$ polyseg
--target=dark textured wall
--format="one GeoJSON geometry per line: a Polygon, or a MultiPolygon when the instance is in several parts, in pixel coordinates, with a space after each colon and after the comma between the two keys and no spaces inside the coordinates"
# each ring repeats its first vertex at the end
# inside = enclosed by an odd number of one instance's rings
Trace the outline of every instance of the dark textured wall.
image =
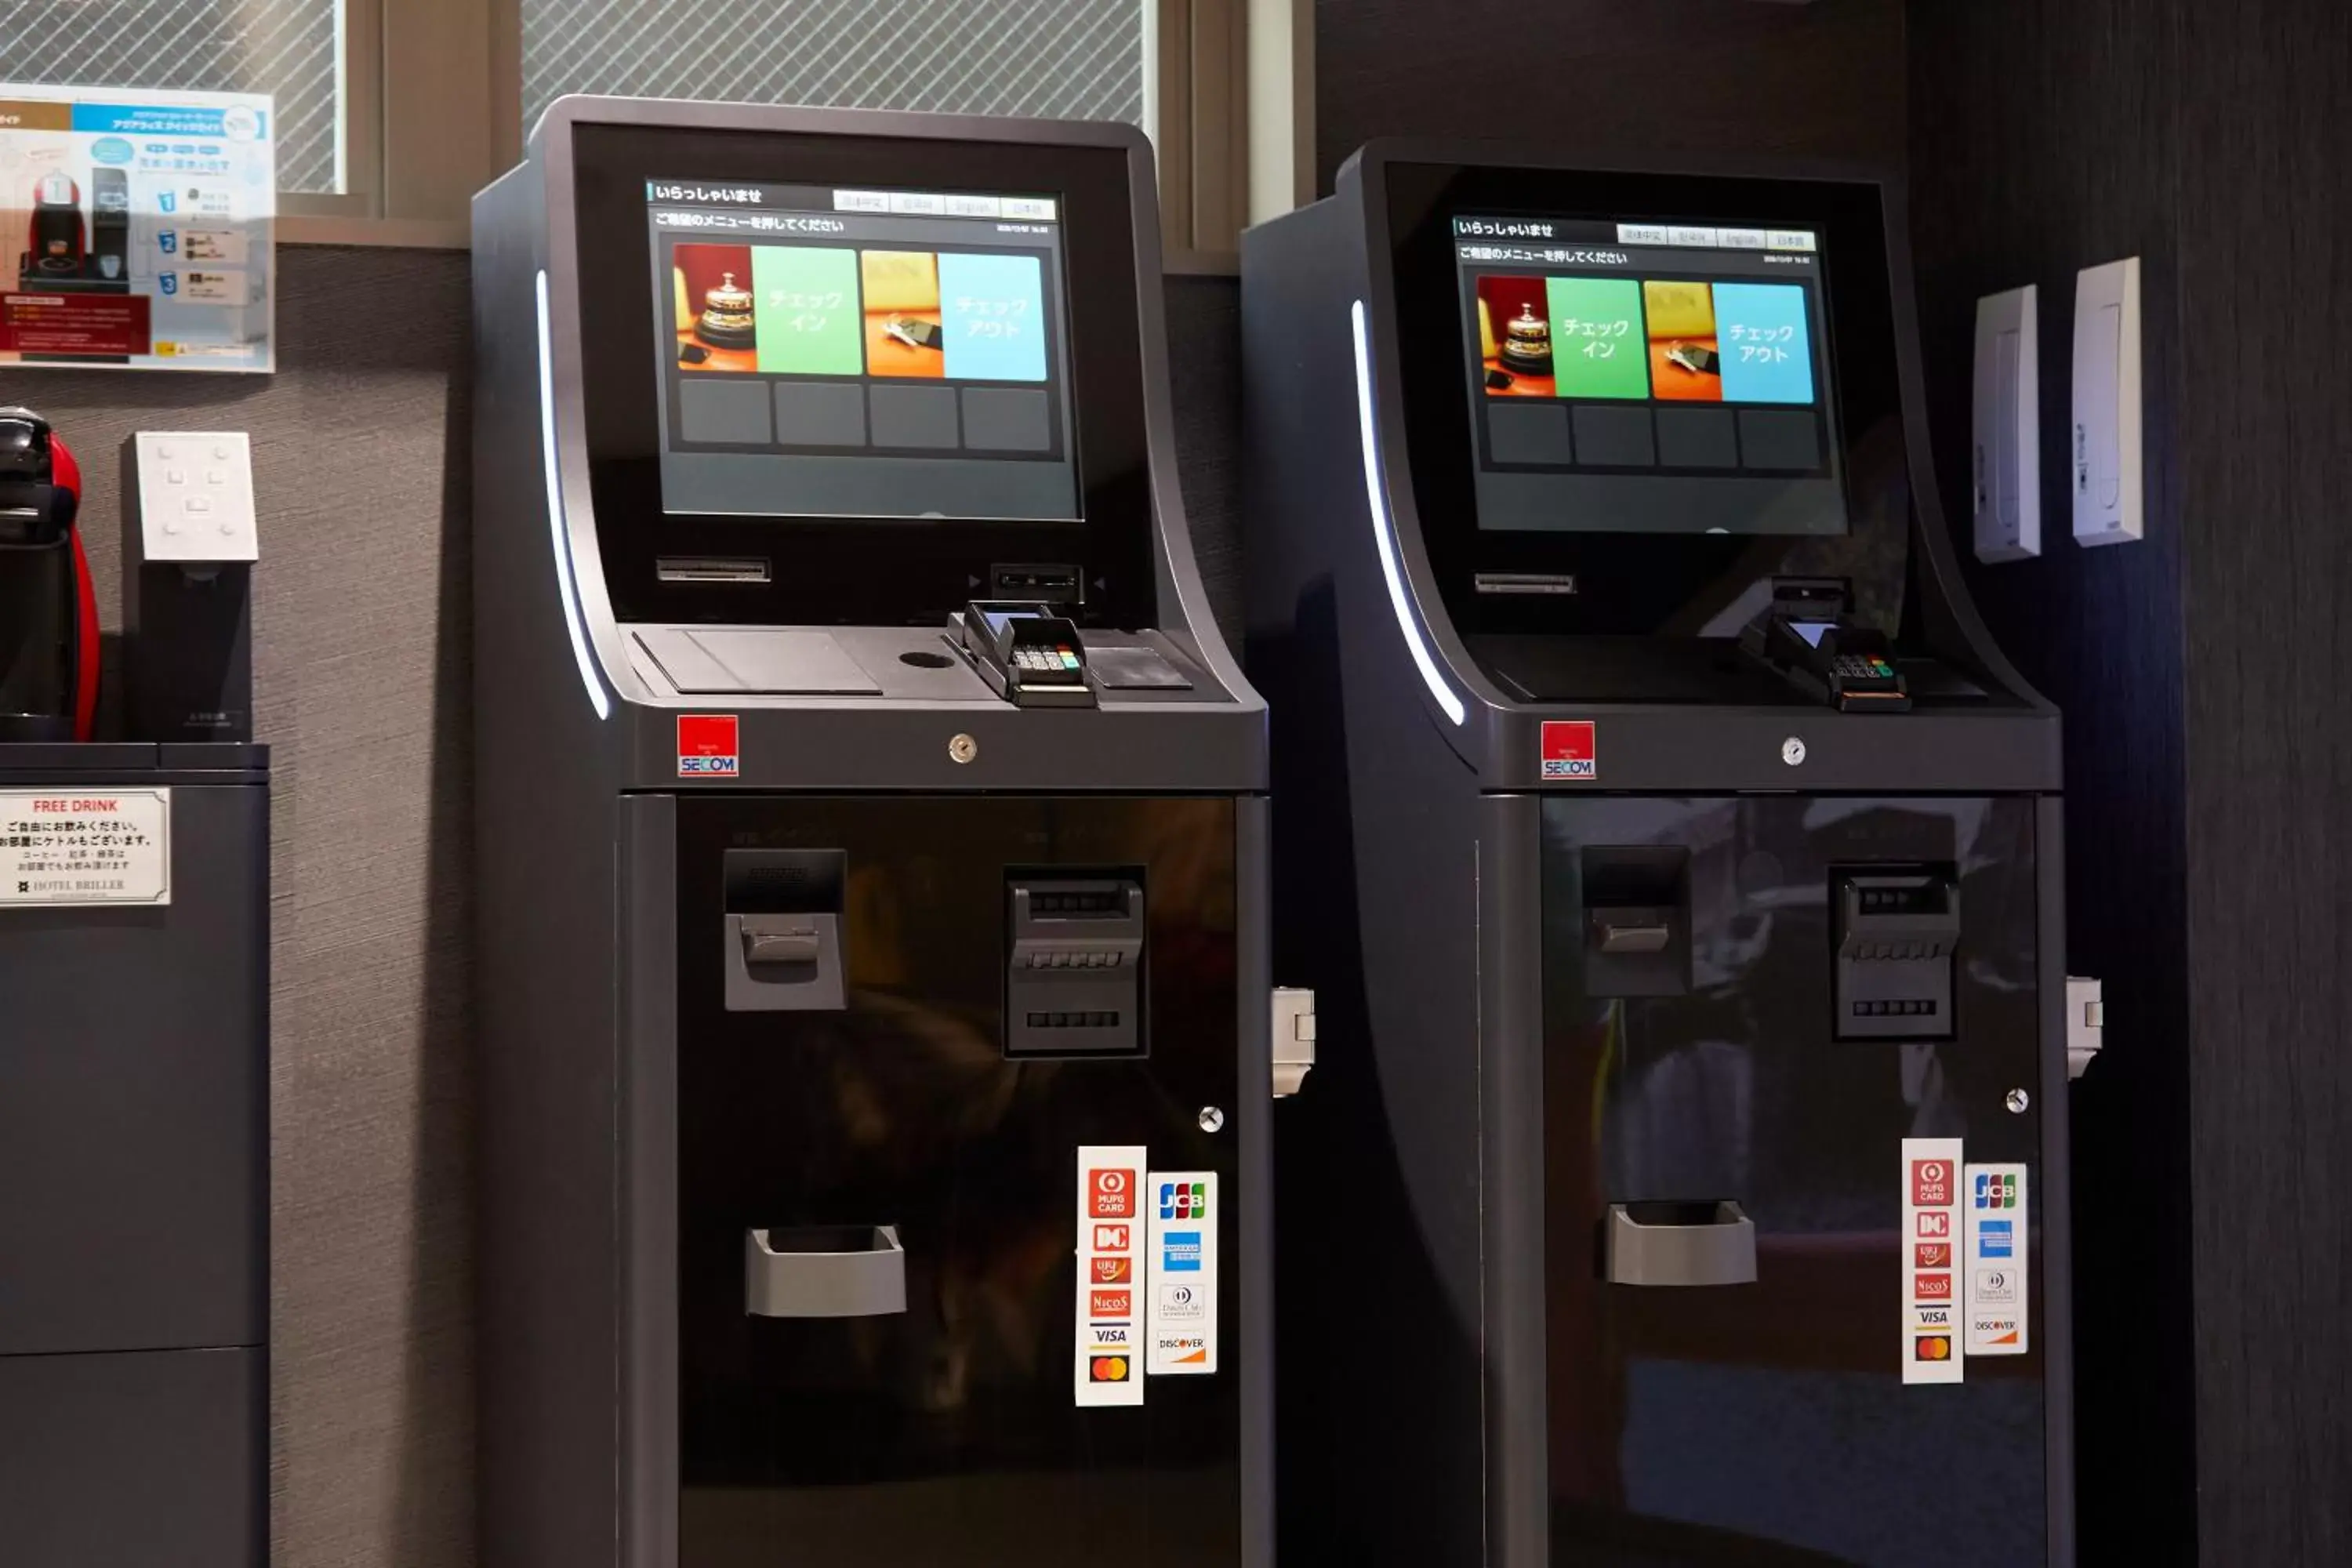
{"type": "Polygon", "coordinates": [[[2321,345],[2352,342],[2352,208],[2343,183],[2352,162],[2352,9],[2338,0],[2246,0],[2222,7],[2179,0],[2179,356],[2185,401],[2178,432],[2185,532],[2190,1063],[2200,1537],[2209,1564],[2352,1563],[2352,1336],[2343,1326],[2352,1284],[2352,720],[2326,689],[2343,666],[2352,589],[2352,532],[2344,524],[2352,460],[2352,384],[2321,345]]]}
{"type": "Polygon", "coordinates": [[[1902,0],[1820,0],[1803,5],[1724,0],[1316,0],[1319,189],[1352,150],[1374,136],[1406,135],[1517,139],[1592,153],[1673,151],[1784,153],[1897,163],[1906,137],[1904,25],[1902,0]]]}
{"type": "Polygon", "coordinates": [[[2352,142],[2352,15],[2336,0],[2260,0],[2225,8],[2183,0],[1984,0],[1967,7],[1919,0],[1911,13],[1914,202],[1938,455],[1964,553],[1969,332],[1976,295],[2031,280],[2042,286],[2043,559],[1970,572],[1979,602],[2008,649],[2067,714],[2070,945],[2077,970],[2106,977],[2110,1050],[2074,1093],[2080,1479],[2084,1562],[2326,1564],[2352,1561],[2352,1352],[2336,1307],[2352,1285],[2352,1208],[2334,1151],[2352,1131],[2352,1060],[2346,1032],[2352,728],[2310,685],[2342,643],[2352,543],[2335,523],[2352,435],[2352,393],[2311,348],[2352,329],[2352,300],[2328,279],[2352,260],[2352,218],[2336,191],[2352,142]],[[2148,500],[2146,542],[2085,552],[2070,540],[2066,497],[2073,275],[2082,265],[2142,256],[2148,500]]]}

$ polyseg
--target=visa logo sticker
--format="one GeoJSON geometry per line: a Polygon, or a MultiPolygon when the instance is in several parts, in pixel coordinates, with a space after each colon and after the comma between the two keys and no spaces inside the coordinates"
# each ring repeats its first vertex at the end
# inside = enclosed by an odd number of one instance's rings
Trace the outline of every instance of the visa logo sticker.
{"type": "Polygon", "coordinates": [[[1552,721],[1542,723],[1540,732],[1540,776],[1546,781],[1592,782],[1597,780],[1597,742],[1594,721],[1552,721]]]}
{"type": "Polygon", "coordinates": [[[737,715],[681,715],[677,721],[677,754],[678,776],[688,778],[740,777],[739,722],[737,715]]]}

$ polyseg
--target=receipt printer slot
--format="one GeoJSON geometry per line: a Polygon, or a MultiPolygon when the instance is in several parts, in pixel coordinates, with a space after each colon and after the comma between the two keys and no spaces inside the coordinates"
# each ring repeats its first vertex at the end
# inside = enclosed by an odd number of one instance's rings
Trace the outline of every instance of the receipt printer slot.
{"type": "Polygon", "coordinates": [[[1690,910],[1688,850],[1679,846],[1587,846],[1581,851],[1584,992],[1593,997],[1654,997],[1686,994],[1690,982],[1690,910]]]}
{"type": "Polygon", "coordinates": [[[1008,879],[1004,1050],[1011,1057],[1138,1056],[1144,1052],[1146,905],[1139,871],[1079,878],[1058,872],[1044,877],[1016,875],[1008,879]]]}
{"type": "Polygon", "coordinates": [[[846,856],[840,850],[781,849],[727,849],[724,869],[725,1004],[728,1011],[838,1011],[845,1007],[842,901],[846,856]]]}

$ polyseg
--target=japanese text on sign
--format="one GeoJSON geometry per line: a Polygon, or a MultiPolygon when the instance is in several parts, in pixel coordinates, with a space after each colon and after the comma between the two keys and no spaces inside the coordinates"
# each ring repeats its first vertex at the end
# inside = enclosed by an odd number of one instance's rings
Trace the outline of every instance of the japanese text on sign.
{"type": "Polygon", "coordinates": [[[170,902],[170,790],[154,789],[98,793],[26,791],[0,791],[0,907],[47,907],[92,903],[163,904],[170,902]]]}

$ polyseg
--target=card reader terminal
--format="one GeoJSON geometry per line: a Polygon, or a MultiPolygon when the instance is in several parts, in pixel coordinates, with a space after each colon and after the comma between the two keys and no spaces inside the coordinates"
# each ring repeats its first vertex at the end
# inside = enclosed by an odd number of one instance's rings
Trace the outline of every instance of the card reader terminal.
{"type": "Polygon", "coordinates": [[[1772,605],[1742,633],[1741,646],[1810,694],[1842,711],[1900,713],[1912,707],[1907,687],[1885,633],[1849,622],[1850,593],[1843,579],[1785,579],[1775,582],[1772,605]]]}
{"type": "Polygon", "coordinates": [[[1014,705],[1024,707],[1095,707],[1096,700],[1088,680],[1085,648],[1075,624],[1043,603],[975,600],[955,617],[950,631],[990,686],[1014,705]]]}

